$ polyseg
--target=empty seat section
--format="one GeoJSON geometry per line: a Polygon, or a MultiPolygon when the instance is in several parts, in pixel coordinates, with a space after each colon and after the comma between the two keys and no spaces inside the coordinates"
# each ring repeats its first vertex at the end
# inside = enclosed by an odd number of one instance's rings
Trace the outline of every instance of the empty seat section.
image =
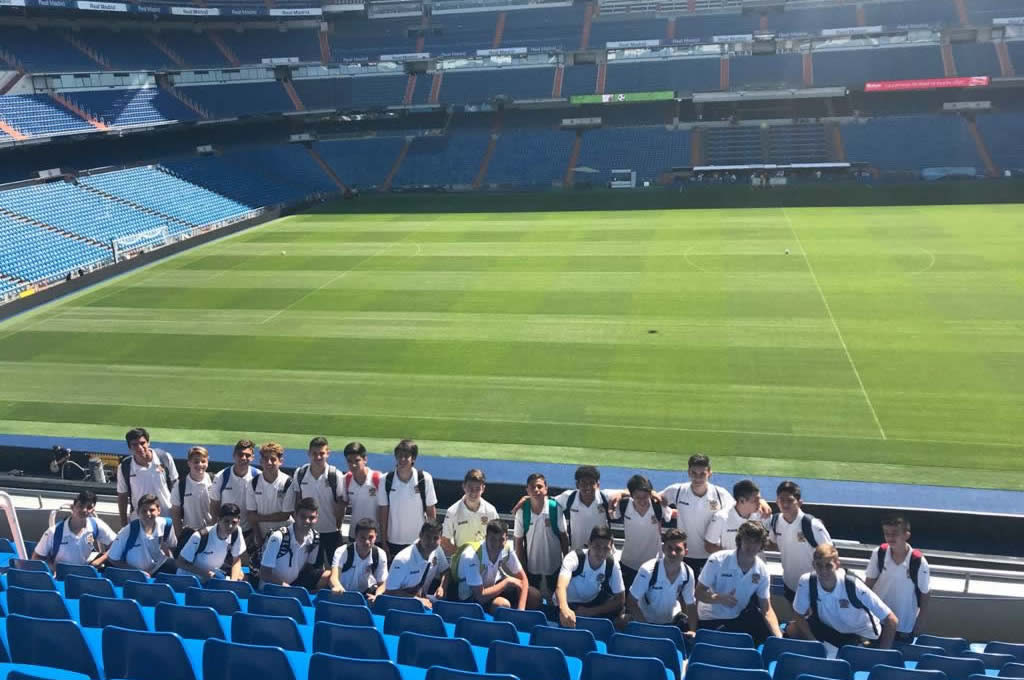
{"type": "Polygon", "coordinates": [[[126,89],[74,92],[64,93],[68,98],[74,100],[83,108],[109,125],[117,126],[134,125],[179,120],[185,121],[198,119],[197,115],[169,94],[156,87],[143,89],[126,89]]]}
{"type": "Polygon", "coordinates": [[[978,115],[976,119],[978,128],[986,142],[988,150],[996,166],[1001,169],[1024,169],[1024,115],[1017,113],[1001,113],[995,114],[978,115]]]}
{"type": "Polygon", "coordinates": [[[689,132],[669,131],[662,127],[637,127],[633,128],[605,128],[584,131],[577,167],[591,168],[600,171],[595,175],[585,175],[594,177],[600,184],[610,180],[610,171],[614,169],[635,170],[638,182],[645,180],[655,181],[660,173],[670,170],[673,166],[690,166],[689,132]]]}
{"type": "Polygon", "coordinates": [[[666,39],[667,29],[667,20],[660,18],[653,18],[631,19],[613,16],[612,18],[602,18],[593,22],[591,26],[590,39],[590,48],[600,48],[605,46],[607,42],[614,41],[660,40],[666,39]]]}
{"type": "Polygon", "coordinates": [[[1014,66],[1017,73],[1024,73],[1024,41],[1018,40],[1016,41],[1008,41],[1006,44],[1008,52],[1011,62],[1014,66]]]}
{"type": "Polygon", "coordinates": [[[312,29],[272,30],[255,30],[251,29],[240,33],[236,31],[219,31],[218,35],[236,56],[242,64],[259,64],[263,58],[296,58],[305,62],[320,62],[319,38],[317,32],[312,29]]]}
{"type": "Polygon", "coordinates": [[[594,94],[596,89],[597,69],[596,65],[589,64],[566,67],[563,74],[562,96],[566,96],[588,94],[594,94]]]}
{"type": "Polygon", "coordinates": [[[342,109],[351,105],[352,97],[352,78],[323,78],[319,79],[304,79],[291,81],[307,110],[324,109],[342,109]]]}
{"type": "Polygon", "coordinates": [[[936,0],[905,0],[901,2],[871,3],[864,3],[864,9],[865,21],[866,25],[887,25],[892,26],[904,24],[935,24],[950,25],[959,23],[953,2],[936,0]]]}
{"type": "Polygon", "coordinates": [[[699,14],[691,17],[681,16],[676,18],[675,33],[676,38],[705,38],[709,39],[716,35],[750,34],[759,28],[760,22],[758,15],[734,13],[736,14],[699,14]]]}
{"type": "Polygon", "coordinates": [[[978,25],[982,26],[991,24],[993,19],[1019,16],[1020,10],[1020,4],[1018,0],[971,0],[967,4],[969,22],[973,25],[978,25]]]}
{"type": "Polygon", "coordinates": [[[719,90],[720,81],[720,60],[716,58],[703,58],[636,62],[608,63],[605,91],[609,93],[666,90],[671,90],[684,93],[719,90]]]}
{"type": "Polygon", "coordinates": [[[937,167],[982,167],[982,163],[963,120],[957,116],[901,116],[870,119],[862,122],[842,125],[842,133],[847,159],[851,162],[866,162],[882,170],[901,171],[919,171],[924,168],[937,167]]]}
{"type": "Polygon", "coordinates": [[[824,126],[820,124],[806,124],[804,125],[790,125],[772,126],[768,128],[768,146],[766,159],[768,163],[784,164],[791,163],[814,163],[825,162],[829,161],[824,126]]]}
{"type": "Polygon", "coordinates": [[[0,50],[7,52],[20,61],[28,71],[36,73],[73,70],[85,72],[103,70],[100,66],[63,39],[58,31],[49,29],[34,30],[27,28],[12,26],[0,26],[0,50]]]}
{"type": "Polygon", "coordinates": [[[579,48],[582,32],[584,7],[582,3],[572,7],[566,7],[508,11],[501,47],[532,47],[536,48],[551,47],[570,50],[579,48]]]}
{"type": "Polygon", "coordinates": [[[704,141],[705,164],[714,165],[740,165],[761,163],[765,162],[761,138],[761,131],[758,127],[748,126],[709,128],[705,130],[704,141]]]}
{"type": "MultiPolygon", "coordinates": [[[[0,251],[0,272],[30,281],[46,279],[94,263],[110,259],[112,255],[110,250],[65,237],[40,227],[23,223],[0,213],[0,241],[4,246],[0,251]]],[[[0,201],[4,201],[4,194],[0,192],[0,201]]]]}
{"type": "Polygon", "coordinates": [[[952,46],[958,75],[965,76],[988,75],[996,78],[1002,75],[995,47],[992,43],[957,43],[952,46]]]}
{"type": "Polygon", "coordinates": [[[213,118],[241,116],[239,115],[293,111],[294,107],[281,84],[276,81],[266,82],[188,86],[179,86],[178,90],[206,109],[213,118]]]}
{"type": "Polygon", "coordinates": [[[0,99],[0,119],[4,120],[18,130],[27,135],[44,135],[75,131],[91,130],[92,126],[87,122],[58,104],[46,95],[2,95],[0,99]]]}
{"type": "Polygon", "coordinates": [[[386,179],[405,141],[403,136],[389,136],[325,142],[315,142],[314,147],[348,187],[365,188],[382,185],[386,179]]]}
{"type": "Polygon", "coordinates": [[[401,104],[404,97],[407,80],[407,75],[370,76],[356,77],[352,79],[352,97],[351,106],[358,108],[375,108],[401,104]]]}
{"type": "Polygon", "coordinates": [[[394,19],[370,19],[344,16],[334,23],[334,31],[328,35],[333,60],[342,61],[346,59],[375,59],[382,54],[394,54],[411,53],[416,51],[416,37],[409,32],[420,29],[421,17],[406,17],[394,19]]]}
{"type": "Polygon", "coordinates": [[[778,54],[774,55],[740,56],[731,57],[729,67],[730,89],[747,88],[755,89],[796,88],[801,87],[803,83],[802,56],[798,54],[778,54]]]}
{"type": "Polygon", "coordinates": [[[457,104],[480,103],[501,96],[517,99],[550,97],[553,74],[553,68],[511,68],[491,70],[478,70],[450,71],[445,73],[439,100],[442,104],[457,104]]]}
{"type": "Polygon", "coordinates": [[[162,30],[157,34],[159,39],[184,60],[189,67],[227,67],[231,65],[205,32],[198,33],[193,31],[175,30],[162,30]]]}
{"type": "Polygon", "coordinates": [[[429,73],[423,73],[417,75],[412,99],[411,103],[415,105],[421,105],[428,104],[432,86],[433,74],[429,73]]]}
{"type": "Polygon", "coordinates": [[[918,46],[846,50],[820,50],[814,52],[814,78],[816,86],[862,86],[865,81],[925,78],[940,78],[944,76],[941,53],[938,44],[918,46]]]}
{"type": "Polygon", "coordinates": [[[84,28],[75,33],[80,39],[108,60],[114,69],[165,69],[176,68],[176,64],[165,54],[146,38],[145,33],[139,30],[128,30],[114,31],[102,29],[88,29],[84,28]]]}
{"type": "Polygon", "coordinates": [[[573,132],[539,129],[529,130],[505,130],[499,135],[489,167],[485,183],[504,185],[540,185],[549,186],[554,183],[560,183],[564,177],[575,136],[573,132]]]}
{"type": "Polygon", "coordinates": [[[780,32],[801,32],[816,33],[825,28],[853,27],[857,25],[855,5],[850,4],[833,7],[812,7],[804,9],[787,9],[781,13],[772,12],[768,14],[768,28],[780,32]]]}
{"type": "Polygon", "coordinates": [[[472,133],[468,132],[444,136],[419,137],[412,141],[402,165],[393,182],[393,186],[410,185],[471,185],[478,171],[490,137],[488,133],[478,132],[472,133]]]}
{"type": "Polygon", "coordinates": [[[443,55],[447,53],[473,53],[479,49],[488,49],[492,47],[499,14],[495,12],[471,12],[433,16],[425,38],[424,50],[435,56],[443,55]]]}

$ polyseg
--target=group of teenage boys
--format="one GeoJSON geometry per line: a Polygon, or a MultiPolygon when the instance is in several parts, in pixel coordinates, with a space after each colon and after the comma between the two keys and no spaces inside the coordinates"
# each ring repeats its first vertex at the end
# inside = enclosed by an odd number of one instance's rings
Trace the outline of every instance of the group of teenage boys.
{"type": "Polygon", "coordinates": [[[787,480],[776,488],[777,513],[773,513],[753,480],[740,480],[730,492],[713,482],[709,458],[696,454],[688,460],[688,480],[656,492],[647,477],[633,474],[625,489],[602,490],[598,468],[582,465],[575,473],[575,488],[551,498],[543,474],[529,475],[525,495],[513,508],[513,532],[483,496],[487,484],[483,471],[471,468],[463,478],[463,496],[438,520],[433,477],[416,467],[418,446],[404,439],[394,448],[395,468],[385,474],[368,468],[365,446],[355,441],[345,447],[346,472],[329,464],[330,446],[323,436],[310,441],[307,461],[290,476],[281,471],[285,450],[273,441],[259,447],[259,469],[252,467],[255,445],[244,439],[234,446],[232,465],[209,477],[207,450],[197,446],[188,451],[188,475],[180,478],[168,453],[149,447],[149,433],[138,427],[125,435],[131,454],[117,468],[117,488],[122,527],[118,534],[94,515],[95,495],[85,491],[75,500],[70,517],[46,531],[34,552],[39,560],[137,568],[151,575],[160,572],[194,574],[203,582],[212,578],[242,579],[244,563],[258,585],[268,583],[361,592],[371,601],[382,593],[418,598],[428,609],[436,599],[473,600],[488,608],[545,609],[564,626],[575,627],[577,616],[606,617],[623,627],[630,620],[677,625],[690,637],[699,627],[749,633],[758,641],[783,634],[769,596],[770,576],[762,551],[772,548],[780,553],[785,596],[796,614],[784,634],[834,644],[876,644],[885,648],[918,634],[928,609],[928,561],[908,544],[910,525],[902,516],[883,521],[884,543],[871,554],[864,582],[840,566],[839,555],[823,522],[801,510],[801,487],[787,480]],[[625,541],[616,551],[610,524],[621,522],[625,541]],[[342,537],[343,519],[350,513],[348,536],[342,537]]]}

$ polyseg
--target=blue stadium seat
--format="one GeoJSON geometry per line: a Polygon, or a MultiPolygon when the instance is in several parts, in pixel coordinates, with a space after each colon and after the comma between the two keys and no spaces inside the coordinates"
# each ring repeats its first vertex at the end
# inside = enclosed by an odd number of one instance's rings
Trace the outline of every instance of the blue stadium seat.
{"type": "Polygon", "coordinates": [[[754,643],[753,639],[748,633],[737,633],[707,629],[697,629],[694,641],[696,643],[705,643],[721,647],[754,648],[754,643]]]}
{"type": "Polygon", "coordinates": [[[74,672],[25,664],[16,664],[0,663],[0,676],[9,680],[88,680],[89,676],[74,672]]]}
{"type": "Polygon", "coordinates": [[[501,641],[495,641],[490,644],[485,673],[512,674],[524,680],[570,680],[568,664],[564,653],[556,647],[525,646],[501,641]]]}
{"type": "Polygon", "coordinates": [[[921,634],[915,639],[914,644],[928,646],[939,647],[943,649],[948,656],[955,656],[968,649],[970,645],[966,639],[958,637],[945,637],[925,634],[921,634]]]}
{"type": "Polygon", "coordinates": [[[368,602],[366,598],[362,593],[354,591],[345,591],[340,593],[336,593],[330,590],[322,589],[316,595],[317,603],[324,601],[337,604],[352,605],[368,607],[368,602]]]}
{"type": "Polygon", "coordinates": [[[13,662],[60,668],[85,674],[94,680],[100,680],[98,667],[78,624],[69,620],[54,620],[12,615],[7,618],[7,633],[10,655],[13,662]]]}
{"type": "Polygon", "coordinates": [[[619,680],[625,677],[632,677],[643,678],[647,680],[658,680],[669,677],[661,661],[656,658],[648,657],[621,656],[616,654],[606,654],[598,652],[589,652],[584,659],[580,680],[619,680]]]}
{"type": "Polygon", "coordinates": [[[670,639],[679,651],[685,655],[686,651],[686,647],[681,629],[676,626],[670,625],[662,625],[636,621],[630,621],[626,626],[624,632],[629,635],[644,637],[661,638],[670,639]]]}
{"type": "Polygon", "coordinates": [[[68,619],[72,618],[61,594],[53,590],[39,590],[17,587],[11,587],[6,591],[7,607],[7,614],[18,614],[30,617],[50,619],[68,619]]]}
{"type": "Polygon", "coordinates": [[[591,651],[599,651],[593,633],[587,630],[563,628],[549,625],[535,626],[530,634],[530,645],[556,647],[562,650],[565,655],[582,659],[591,651]]]}
{"type": "Polygon", "coordinates": [[[1010,654],[1006,654],[985,652],[979,652],[968,650],[961,653],[960,657],[979,659],[984,663],[986,669],[998,671],[1009,663],[1015,663],[1016,657],[1010,654]]]}
{"type": "Polygon", "coordinates": [[[426,610],[420,601],[413,598],[383,594],[376,597],[372,608],[373,614],[383,615],[392,609],[422,613],[426,610]]]}
{"type": "Polygon", "coordinates": [[[313,606],[310,596],[309,591],[302,587],[288,586],[278,585],[280,584],[264,583],[261,589],[262,594],[271,596],[284,597],[291,597],[297,599],[303,607],[309,607],[313,606]]]}
{"type": "Polygon", "coordinates": [[[980,659],[926,654],[921,657],[917,664],[917,669],[922,671],[935,670],[943,672],[949,680],[967,680],[967,677],[973,674],[985,674],[985,665],[980,659]]]}
{"type": "Polygon", "coordinates": [[[441,637],[413,632],[404,632],[399,637],[396,663],[423,668],[438,665],[465,671],[478,671],[477,664],[468,640],[460,638],[441,637]]]}
{"type": "Polygon", "coordinates": [[[483,607],[473,601],[459,602],[444,600],[439,600],[434,603],[432,611],[441,617],[445,622],[452,623],[456,623],[459,619],[464,617],[476,619],[485,619],[485,613],[483,607]]]}
{"type": "Polygon", "coordinates": [[[881,665],[896,667],[903,667],[903,655],[897,650],[891,649],[887,650],[868,648],[852,645],[845,645],[838,651],[838,658],[845,660],[850,664],[853,672],[870,671],[876,666],[881,665]]]}
{"type": "Polygon", "coordinates": [[[496,621],[462,618],[455,623],[454,636],[467,639],[472,646],[489,647],[490,643],[496,640],[500,640],[515,644],[519,644],[519,638],[515,627],[512,623],[505,621],[496,621]]]}
{"type": "Polygon", "coordinates": [[[942,655],[946,652],[943,648],[935,646],[929,646],[913,644],[909,644],[896,647],[903,656],[904,662],[909,661],[918,662],[920,658],[926,654],[935,654],[942,655]]]}
{"type": "Polygon", "coordinates": [[[773,680],[798,680],[798,677],[805,674],[823,678],[831,678],[835,680],[849,680],[852,676],[852,670],[850,665],[847,661],[840,659],[832,659],[802,655],[790,652],[783,652],[777,659],[773,675],[773,680]]]}
{"type": "Polygon", "coordinates": [[[602,642],[607,643],[615,632],[615,628],[611,621],[607,618],[601,617],[591,617],[577,616],[576,621],[576,628],[588,630],[594,634],[596,640],[602,642]]]}
{"type": "Polygon", "coordinates": [[[73,574],[82,577],[90,577],[95,578],[99,577],[99,572],[91,565],[86,564],[82,565],[63,563],[56,563],[56,579],[63,582],[68,576],[73,574]]]}
{"type": "MultiPolygon", "coordinates": [[[[871,668],[868,675],[868,680],[947,680],[946,675],[940,671],[908,669],[902,666],[895,666],[884,664],[880,664],[871,668]]],[[[857,672],[856,667],[853,672],[857,672]]]]}
{"type": "Polygon", "coordinates": [[[1024,643],[1011,643],[999,641],[990,641],[985,646],[984,650],[986,653],[1007,654],[1013,655],[1019,662],[1024,663],[1024,643]]]}
{"type": "Polygon", "coordinates": [[[247,612],[257,614],[288,617],[303,625],[307,623],[305,613],[300,602],[292,597],[277,597],[254,592],[248,599],[247,612]]]}
{"type": "MultiPolygon", "coordinates": [[[[366,659],[337,656],[318,652],[311,656],[309,666],[309,678],[319,680],[350,680],[355,677],[364,680],[404,680],[397,666],[390,661],[381,659],[366,659]]],[[[238,680],[244,680],[243,676],[239,676],[238,680]]]]}
{"type": "Polygon", "coordinates": [[[374,626],[373,615],[367,606],[362,606],[343,604],[338,604],[324,600],[318,600],[315,609],[315,622],[324,621],[332,623],[356,626],[374,626]]]}
{"type": "Polygon", "coordinates": [[[283,649],[274,647],[243,644],[213,639],[206,642],[203,649],[202,674],[204,680],[251,680],[255,677],[275,678],[273,680],[296,680],[295,673],[283,649]]]}
{"type": "Polygon", "coordinates": [[[86,594],[89,594],[112,598],[116,596],[113,584],[107,578],[97,578],[85,577],[74,574],[69,574],[64,581],[64,594],[67,599],[77,599],[86,594]]]}
{"type": "Polygon", "coordinates": [[[765,669],[757,669],[728,667],[702,663],[694,663],[692,657],[686,669],[686,680],[771,680],[771,677],[765,669]]]}
{"type": "Polygon", "coordinates": [[[188,588],[185,593],[185,604],[191,606],[199,606],[212,607],[219,615],[229,616],[242,609],[239,597],[235,592],[224,590],[217,590],[206,588],[188,588]]]}
{"type": "Polygon", "coordinates": [[[134,581],[130,581],[123,586],[123,596],[137,601],[141,606],[154,607],[161,602],[166,602],[174,604],[177,602],[173,589],[165,583],[145,583],[134,581]]]}
{"type": "Polygon", "coordinates": [[[681,654],[673,641],[664,637],[644,637],[622,633],[615,633],[608,644],[608,652],[615,655],[629,657],[652,657],[660,660],[666,669],[671,672],[674,678],[678,680],[682,677],[681,654]]]}
{"type": "Polygon", "coordinates": [[[492,674],[458,670],[437,665],[429,667],[425,675],[424,680],[519,680],[516,676],[508,674],[492,674]]]}
{"type": "Polygon", "coordinates": [[[414,632],[441,637],[448,636],[443,621],[440,616],[432,613],[420,613],[397,610],[390,610],[384,615],[383,634],[399,635],[405,632],[414,632]]]}
{"type": "Polygon", "coordinates": [[[495,621],[507,621],[513,624],[520,632],[531,633],[534,627],[548,624],[548,619],[542,612],[535,610],[521,610],[503,607],[496,607],[493,613],[495,621]]]}
{"type": "Polygon", "coordinates": [[[149,582],[149,576],[143,571],[139,570],[107,566],[104,570],[103,574],[105,578],[109,579],[116,587],[122,587],[127,583],[131,581],[136,581],[145,583],[149,582]]]}
{"type": "Polygon", "coordinates": [[[801,640],[790,638],[769,636],[766,640],[761,651],[765,669],[768,669],[770,664],[776,660],[781,653],[788,652],[808,656],[827,658],[827,651],[824,643],[817,641],[801,640]]]}
{"type": "Polygon", "coordinates": [[[335,655],[343,654],[356,658],[385,660],[389,659],[388,651],[380,631],[373,627],[344,625],[321,621],[314,624],[313,643],[313,652],[318,652],[335,655]]]}
{"type": "Polygon", "coordinates": [[[140,605],[134,600],[85,594],[79,600],[80,604],[79,617],[82,626],[92,628],[102,628],[109,625],[139,630],[147,630],[147,626],[140,605]]]}
{"type": "Polygon", "coordinates": [[[14,545],[9,539],[5,538],[0,538],[0,553],[17,553],[14,545]]]}
{"type": "MultiPolygon", "coordinates": [[[[50,569],[47,563],[41,560],[13,558],[9,563],[9,568],[27,571],[33,571],[50,573],[50,569]]],[[[33,554],[34,546],[33,542],[25,541],[26,551],[29,555],[33,554]]]]}
{"type": "Polygon", "coordinates": [[[999,677],[1005,677],[1024,678],[1024,663],[1007,663],[999,672],[999,677]]]}
{"type": "Polygon", "coordinates": [[[216,611],[209,607],[201,607],[173,604],[162,602],[155,606],[154,621],[155,631],[175,633],[186,639],[195,639],[202,640],[216,638],[225,639],[225,633],[218,618],[216,611]]]}
{"type": "Polygon", "coordinates": [[[108,625],[102,632],[102,652],[104,672],[108,678],[135,678],[158,677],[162,680],[196,680],[196,676],[181,637],[171,632],[153,632],[127,629],[108,625]]]}
{"type": "Polygon", "coordinates": [[[174,592],[179,593],[185,593],[189,588],[202,586],[199,580],[194,574],[174,574],[158,573],[153,578],[154,583],[161,583],[169,585],[174,592]]]}
{"type": "Polygon", "coordinates": [[[763,665],[760,654],[754,649],[722,646],[699,642],[694,645],[690,655],[689,664],[702,664],[725,667],[752,669],[762,669],[763,665]]]}
{"type": "Polygon", "coordinates": [[[296,621],[290,617],[241,612],[237,612],[231,616],[231,638],[232,642],[255,645],[269,645],[292,651],[302,652],[306,650],[296,621]]]}
{"type": "Polygon", "coordinates": [[[49,590],[56,591],[57,587],[53,578],[48,572],[10,568],[4,574],[6,588],[16,587],[37,590],[49,590]]]}

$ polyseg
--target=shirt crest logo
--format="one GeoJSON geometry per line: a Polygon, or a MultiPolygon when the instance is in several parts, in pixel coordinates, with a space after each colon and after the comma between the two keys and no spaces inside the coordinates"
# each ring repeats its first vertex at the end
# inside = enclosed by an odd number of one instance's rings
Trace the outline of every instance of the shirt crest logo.
{"type": "Polygon", "coordinates": [[[761,574],[754,573],[751,577],[751,582],[756,585],[760,583],[761,578],[761,574]]]}
{"type": "Polygon", "coordinates": [[[806,542],[806,538],[802,532],[797,532],[796,537],[797,541],[802,543],[806,542]]]}
{"type": "Polygon", "coordinates": [[[849,600],[845,599],[840,599],[839,601],[839,605],[841,609],[846,609],[850,607],[850,603],[849,600]]]}
{"type": "Polygon", "coordinates": [[[720,505],[718,501],[714,499],[713,499],[709,501],[709,508],[713,511],[717,511],[720,509],[720,505]]]}

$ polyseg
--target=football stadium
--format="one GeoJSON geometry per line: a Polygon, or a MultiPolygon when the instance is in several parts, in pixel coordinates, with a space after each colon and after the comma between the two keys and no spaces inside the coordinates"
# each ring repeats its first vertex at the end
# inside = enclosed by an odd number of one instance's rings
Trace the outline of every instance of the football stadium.
{"type": "Polygon", "coordinates": [[[1024,5],[1016,0],[499,0],[0,0],[0,510],[0,678],[170,680],[370,678],[384,680],[607,680],[628,673],[673,680],[966,680],[1024,677],[1024,117],[1024,5]]]}

